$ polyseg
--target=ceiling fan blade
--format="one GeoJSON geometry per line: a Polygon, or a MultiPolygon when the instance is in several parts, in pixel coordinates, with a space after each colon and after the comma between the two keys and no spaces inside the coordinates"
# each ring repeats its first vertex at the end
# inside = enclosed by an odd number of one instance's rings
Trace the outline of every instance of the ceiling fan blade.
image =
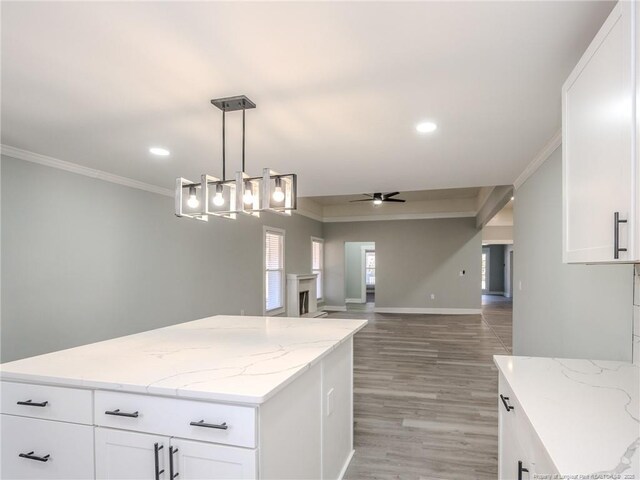
{"type": "Polygon", "coordinates": [[[399,192],[393,192],[389,193],[383,194],[383,198],[387,199],[389,198],[397,195],[401,193],[399,192]]]}
{"type": "Polygon", "coordinates": [[[403,203],[407,201],[402,199],[387,198],[382,201],[384,202],[394,202],[403,203]]]}
{"type": "Polygon", "coordinates": [[[368,198],[370,199],[351,200],[350,203],[359,202],[372,202],[373,200],[373,198],[368,198]]]}

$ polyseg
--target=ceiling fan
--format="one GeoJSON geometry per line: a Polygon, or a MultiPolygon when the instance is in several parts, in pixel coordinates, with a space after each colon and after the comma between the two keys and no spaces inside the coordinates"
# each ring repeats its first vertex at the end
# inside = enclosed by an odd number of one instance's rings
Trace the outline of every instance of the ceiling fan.
{"type": "Polygon", "coordinates": [[[399,192],[393,192],[389,193],[384,193],[362,194],[370,198],[349,201],[352,203],[355,202],[366,202],[371,201],[375,205],[379,205],[386,202],[394,202],[403,203],[406,201],[402,199],[391,198],[401,193],[399,192]]]}

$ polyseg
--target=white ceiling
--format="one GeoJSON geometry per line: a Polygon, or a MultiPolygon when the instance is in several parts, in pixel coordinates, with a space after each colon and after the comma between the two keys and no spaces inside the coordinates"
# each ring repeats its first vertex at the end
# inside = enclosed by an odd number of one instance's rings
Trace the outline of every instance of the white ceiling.
{"type": "MultiPolygon", "coordinates": [[[[431,190],[402,192],[392,198],[403,199],[409,202],[416,201],[447,200],[463,198],[477,198],[480,188],[459,188],[457,189],[431,190]]],[[[309,197],[309,199],[321,205],[336,205],[345,204],[354,201],[368,198],[362,194],[355,194],[353,195],[342,195],[309,197]]]]}
{"type": "MultiPolygon", "coordinates": [[[[392,2],[304,3],[76,2],[60,3],[2,2],[2,143],[168,188],[179,175],[195,180],[203,173],[220,174],[220,113],[208,103],[211,98],[246,93],[259,107],[247,114],[247,170],[257,174],[264,165],[283,172],[298,172],[300,195],[334,195],[378,191],[435,189],[511,184],[541,147],[560,127],[560,86],[610,10],[612,2],[392,2]],[[414,127],[419,120],[433,120],[440,126],[434,134],[418,136],[414,127]],[[169,158],[152,157],[146,150],[155,144],[172,150],[169,158]]],[[[238,115],[229,117],[229,172],[239,168],[238,115]]]]}

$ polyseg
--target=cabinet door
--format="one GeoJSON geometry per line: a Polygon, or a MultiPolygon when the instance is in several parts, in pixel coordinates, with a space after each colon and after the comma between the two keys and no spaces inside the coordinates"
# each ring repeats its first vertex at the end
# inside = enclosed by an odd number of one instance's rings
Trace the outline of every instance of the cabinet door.
{"type": "Polygon", "coordinates": [[[124,479],[138,480],[143,479],[168,479],[168,458],[169,438],[165,437],[125,431],[98,427],[95,432],[96,478],[109,480],[124,479]]]}
{"type": "Polygon", "coordinates": [[[171,438],[171,465],[170,469],[173,476],[180,475],[176,478],[183,480],[197,480],[207,479],[211,480],[222,479],[257,479],[256,463],[257,450],[212,444],[201,442],[171,438]]]}
{"type": "MultiPolygon", "coordinates": [[[[523,462],[523,467],[528,469],[528,460],[526,457],[526,453],[519,440],[519,433],[517,430],[513,412],[507,412],[502,410],[502,405],[499,406],[499,480],[517,480],[518,476],[519,462],[523,462]]],[[[522,480],[529,480],[529,474],[523,473],[522,480]]]]}
{"type": "Polygon", "coordinates": [[[16,479],[84,479],[93,478],[94,463],[93,458],[93,427],[89,426],[7,415],[1,415],[1,444],[0,477],[5,480],[16,479]]]}
{"type": "Polygon", "coordinates": [[[614,213],[619,212],[620,218],[629,222],[619,226],[620,247],[627,248],[628,252],[620,252],[618,261],[630,261],[637,257],[634,232],[635,226],[635,190],[636,185],[634,147],[634,75],[635,61],[633,57],[633,15],[635,2],[619,2],[563,86],[563,228],[564,262],[571,263],[614,262],[614,213]]]}

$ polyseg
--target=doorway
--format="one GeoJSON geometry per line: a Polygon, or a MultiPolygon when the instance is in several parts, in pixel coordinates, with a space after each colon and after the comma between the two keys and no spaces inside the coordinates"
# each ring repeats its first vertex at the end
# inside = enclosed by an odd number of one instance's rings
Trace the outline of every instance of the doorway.
{"type": "Polygon", "coordinates": [[[488,294],[490,290],[490,247],[482,247],[481,274],[481,286],[482,294],[488,294]]]}
{"type": "Polygon", "coordinates": [[[376,254],[374,242],[345,242],[345,302],[348,308],[360,310],[364,309],[373,310],[375,305],[376,285],[376,254]]]}

